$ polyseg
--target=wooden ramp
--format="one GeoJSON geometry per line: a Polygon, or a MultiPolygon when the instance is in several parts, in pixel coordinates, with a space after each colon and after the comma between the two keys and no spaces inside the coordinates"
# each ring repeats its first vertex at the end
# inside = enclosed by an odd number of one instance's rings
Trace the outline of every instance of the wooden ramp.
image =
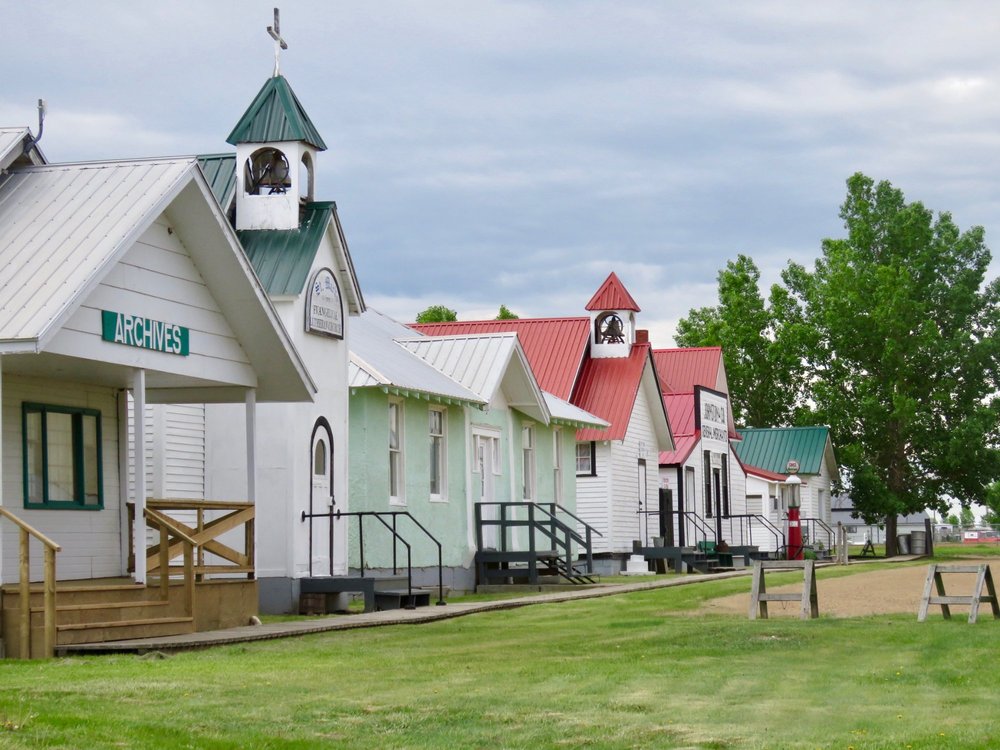
{"type": "Polygon", "coordinates": [[[819,618],[818,601],[814,560],[793,561],[763,560],[755,560],[754,564],[750,606],[749,611],[749,619],[768,619],[768,601],[800,601],[800,619],[819,618]],[[766,593],[765,570],[803,570],[803,587],[801,593],[766,593]]]}
{"type": "Polygon", "coordinates": [[[968,621],[971,625],[977,621],[980,602],[990,602],[995,620],[1000,618],[1000,610],[989,564],[969,565],[947,565],[934,563],[929,566],[928,574],[918,615],[918,623],[926,620],[930,605],[941,605],[944,618],[949,620],[951,616],[950,605],[966,605],[970,607],[968,621]],[[946,595],[942,574],[975,574],[976,578],[972,595],[946,595]],[[936,590],[936,594],[932,592],[932,586],[936,590]],[[987,593],[983,593],[984,585],[987,593]]]}

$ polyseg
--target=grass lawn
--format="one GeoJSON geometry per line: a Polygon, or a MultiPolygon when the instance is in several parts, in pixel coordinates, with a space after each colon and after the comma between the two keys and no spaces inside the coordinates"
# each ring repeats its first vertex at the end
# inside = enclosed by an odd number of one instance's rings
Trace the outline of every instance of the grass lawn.
{"type": "MultiPolygon", "coordinates": [[[[946,622],[938,615],[922,625],[911,615],[848,619],[750,621],[742,617],[690,615],[703,599],[749,590],[749,577],[610,597],[481,614],[425,625],[393,626],[218,648],[161,658],[122,656],[0,663],[0,748],[449,748],[979,748],[1000,746],[1000,730],[994,716],[1000,678],[992,668],[1000,624],[985,616],[973,627],[960,616],[946,622]]],[[[829,569],[822,574],[843,575],[848,571],[829,569]]]]}

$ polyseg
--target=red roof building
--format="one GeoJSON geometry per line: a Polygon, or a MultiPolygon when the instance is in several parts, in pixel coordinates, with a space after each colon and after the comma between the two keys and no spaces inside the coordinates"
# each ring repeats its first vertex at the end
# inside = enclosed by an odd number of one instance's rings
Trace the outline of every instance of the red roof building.
{"type": "Polygon", "coordinates": [[[645,537],[649,528],[645,511],[657,503],[659,453],[675,449],[650,344],[635,324],[635,314],[641,310],[618,277],[612,272],[585,306],[590,316],[414,324],[413,329],[430,336],[515,331],[541,388],[611,423],[607,429],[586,428],[577,430],[577,492],[575,513],[598,532],[594,551],[608,560],[606,573],[618,572],[632,550],[632,540],[645,537]]]}
{"type": "Polygon", "coordinates": [[[652,353],[665,393],[692,393],[696,385],[704,386],[728,394],[728,386],[726,379],[721,347],[693,347],[687,348],[657,349],[652,353]]]}
{"type": "Polygon", "coordinates": [[[745,544],[749,535],[747,523],[741,521],[734,525],[733,518],[746,515],[746,474],[730,442],[740,439],[732,419],[721,347],[655,349],[652,354],[663,389],[663,395],[676,445],[674,450],[661,452],[659,458],[661,482],[671,490],[675,540],[681,546],[691,543],[710,528],[714,533],[716,540],[725,539],[731,544],[745,544]]]}

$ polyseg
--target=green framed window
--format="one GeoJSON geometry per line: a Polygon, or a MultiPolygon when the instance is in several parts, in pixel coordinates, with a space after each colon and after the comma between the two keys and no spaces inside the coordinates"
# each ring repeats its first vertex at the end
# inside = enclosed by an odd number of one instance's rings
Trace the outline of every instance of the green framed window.
{"type": "Polygon", "coordinates": [[[22,432],[24,507],[40,509],[73,509],[98,510],[103,508],[101,415],[99,410],[23,402],[22,407],[22,432]]]}

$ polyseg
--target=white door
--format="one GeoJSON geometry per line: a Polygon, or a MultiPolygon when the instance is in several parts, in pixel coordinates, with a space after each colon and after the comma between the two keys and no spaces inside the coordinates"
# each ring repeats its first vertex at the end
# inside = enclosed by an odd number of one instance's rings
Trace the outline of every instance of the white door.
{"type": "MultiPolygon", "coordinates": [[[[496,475],[500,467],[500,447],[499,434],[491,432],[476,432],[473,436],[473,454],[474,458],[473,475],[474,484],[478,489],[478,502],[482,504],[480,517],[484,520],[495,520],[499,518],[498,508],[494,504],[496,497],[496,475]]],[[[485,548],[499,549],[499,529],[494,525],[486,525],[483,530],[483,544],[485,548]]]]}
{"type": "MultiPolygon", "coordinates": [[[[312,478],[311,513],[318,514],[327,513],[333,511],[333,502],[331,484],[331,454],[329,438],[321,429],[314,436],[311,467],[312,478]]],[[[313,575],[332,575],[331,563],[333,550],[333,518],[328,518],[312,518],[311,557],[313,575]]]]}

